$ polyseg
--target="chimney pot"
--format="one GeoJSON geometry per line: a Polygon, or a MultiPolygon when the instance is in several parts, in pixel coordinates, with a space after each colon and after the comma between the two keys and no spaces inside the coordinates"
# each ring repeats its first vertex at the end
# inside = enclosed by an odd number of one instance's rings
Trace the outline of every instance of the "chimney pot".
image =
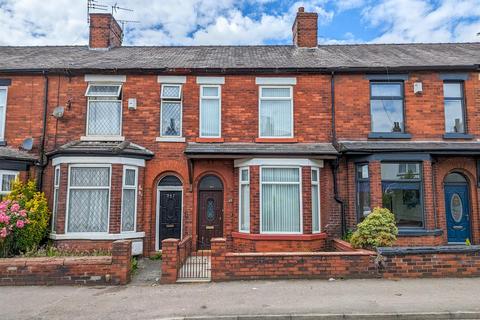
{"type": "Polygon", "coordinates": [[[90,21],[89,48],[94,49],[108,49],[121,46],[123,38],[123,30],[115,19],[112,14],[108,13],[91,13],[89,17],[90,21]]]}
{"type": "Polygon", "coordinates": [[[298,10],[298,12],[304,12],[304,7],[299,7],[298,10]]]}
{"type": "Polygon", "coordinates": [[[293,44],[299,47],[305,47],[310,48],[317,47],[318,45],[317,28],[318,30],[318,14],[314,12],[304,12],[304,7],[299,7],[292,29],[293,35],[293,44]]]}

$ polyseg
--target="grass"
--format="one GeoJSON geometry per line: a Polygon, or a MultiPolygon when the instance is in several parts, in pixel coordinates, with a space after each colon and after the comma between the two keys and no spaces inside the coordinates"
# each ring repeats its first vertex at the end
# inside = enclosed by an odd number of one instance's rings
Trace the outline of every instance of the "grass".
{"type": "Polygon", "coordinates": [[[163,253],[159,252],[157,253],[149,258],[151,259],[149,260],[155,260],[153,261],[157,260],[161,260],[162,258],[162,254],[163,253]]]}

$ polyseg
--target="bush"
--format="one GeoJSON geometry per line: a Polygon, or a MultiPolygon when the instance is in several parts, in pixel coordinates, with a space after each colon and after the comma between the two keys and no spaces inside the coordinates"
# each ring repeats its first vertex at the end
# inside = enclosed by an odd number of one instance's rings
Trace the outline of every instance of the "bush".
{"type": "Polygon", "coordinates": [[[9,200],[4,201],[0,202],[0,257],[7,257],[18,251],[18,245],[16,238],[30,223],[29,218],[32,214],[23,208],[21,208],[18,202],[9,200]]]}
{"type": "Polygon", "coordinates": [[[392,246],[395,241],[396,241],[398,233],[398,229],[395,222],[395,217],[388,209],[382,208],[375,208],[365,219],[365,220],[357,225],[357,230],[352,235],[350,242],[355,248],[375,248],[385,246],[392,246]]]}
{"type": "Polygon", "coordinates": [[[16,180],[13,184],[11,193],[5,198],[13,202],[17,202],[21,208],[27,211],[29,223],[22,229],[18,230],[14,235],[13,239],[15,243],[15,254],[34,250],[38,247],[47,235],[50,217],[50,213],[45,195],[43,192],[37,192],[35,181],[30,181],[26,183],[16,180]]]}

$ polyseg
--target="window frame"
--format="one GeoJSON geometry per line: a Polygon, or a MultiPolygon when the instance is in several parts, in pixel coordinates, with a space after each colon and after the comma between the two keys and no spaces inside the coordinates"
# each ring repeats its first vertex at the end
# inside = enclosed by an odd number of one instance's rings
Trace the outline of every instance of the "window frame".
{"type": "Polygon", "coordinates": [[[259,175],[259,185],[260,189],[259,192],[260,222],[259,220],[260,226],[260,234],[274,234],[278,235],[285,234],[285,235],[292,234],[303,234],[303,199],[302,170],[302,166],[276,166],[269,165],[265,166],[260,166],[259,175]],[[291,182],[266,182],[266,184],[272,184],[299,185],[299,199],[300,211],[299,213],[300,223],[299,227],[300,231],[296,232],[286,232],[268,231],[264,231],[262,223],[263,219],[262,194],[262,186],[264,183],[262,180],[262,173],[263,169],[270,169],[268,168],[283,169],[297,169],[299,172],[299,183],[291,182]]]}
{"type": "MultiPolygon", "coordinates": [[[[423,163],[422,161],[382,161],[381,164],[403,164],[401,163],[410,164],[419,164],[419,178],[404,180],[406,181],[398,180],[383,180],[381,176],[382,170],[380,167],[380,179],[381,183],[382,197],[384,192],[383,187],[384,182],[389,182],[393,183],[397,182],[410,183],[419,183],[420,185],[419,192],[420,190],[420,202],[422,217],[422,227],[416,227],[410,226],[406,227],[398,226],[399,230],[425,230],[426,228],[425,206],[424,195],[425,195],[424,188],[423,163]]],[[[395,212],[391,212],[394,214],[396,220],[395,212]]],[[[384,206],[382,201],[383,208],[384,206]]]]}
{"type": "Polygon", "coordinates": [[[312,233],[320,233],[322,232],[321,219],[321,201],[320,180],[320,168],[316,167],[311,167],[311,194],[312,200],[311,198],[312,216],[312,233]],[[318,209],[318,230],[314,230],[313,221],[313,187],[315,184],[317,187],[318,206],[317,211],[318,209]],[[316,172],[317,177],[316,181],[314,181],[312,176],[314,171],[316,172]]]}
{"type": "Polygon", "coordinates": [[[58,198],[60,187],[61,172],[61,168],[60,165],[56,165],[54,168],[53,192],[53,200],[51,224],[51,231],[52,233],[56,233],[56,224],[55,220],[57,215],[58,209],[58,198]]]}
{"type": "Polygon", "coordinates": [[[406,110],[405,112],[406,107],[405,96],[405,82],[401,80],[370,80],[369,86],[370,90],[370,132],[374,133],[389,134],[403,134],[407,133],[406,110]],[[372,100],[402,100],[402,112],[403,130],[399,132],[390,131],[386,132],[380,131],[374,131],[373,128],[374,122],[373,124],[372,100]],[[371,93],[373,92],[372,87],[375,85],[389,85],[393,84],[400,84],[401,96],[375,96],[371,93]]]}
{"type": "Polygon", "coordinates": [[[460,135],[468,134],[467,116],[465,92],[465,82],[462,80],[444,80],[442,86],[443,91],[444,109],[443,108],[444,114],[444,133],[447,134],[462,134],[460,135]],[[448,101],[458,101],[460,100],[461,102],[462,115],[463,125],[464,128],[463,132],[449,132],[445,129],[447,129],[446,122],[445,102],[448,101]],[[445,96],[444,84],[447,84],[445,83],[455,84],[459,84],[460,86],[461,97],[460,98],[456,98],[450,97],[445,96]]]}
{"type": "Polygon", "coordinates": [[[120,98],[121,92],[123,85],[124,84],[113,83],[105,82],[107,83],[96,82],[92,82],[88,84],[85,94],[85,96],[89,98],[92,97],[115,97],[120,98]],[[114,87],[118,87],[116,95],[113,95],[109,93],[107,94],[104,93],[96,94],[89,93],[89,90],[95,86],[99,86],[114,87]]]}
{"type": "Polygon", "coordinates": [[[0,101],[0,107],[3,107],[3,111],[0,114],[0,121],[4,121],[3,122],[2,130],[0,130],[0,142],[4,141],[5,140],[6,124],[7,109],[8,101],[8,86],[0,86],[0,90],[5,90],[5,102],[3,106],[2,105],[0,101]]]}
{"type": "Polygon", "coordinates": [[[4,175],[15,175],[15,179],[18,179],[20,173],[19,171],[11,170],[0,170],[0,196],[4,196],[8,195],[11,191],[5,191],[1,190],[1,188],[3,184],[4,175]]]}
{"type": "MultiPolygon", "coordinates": [[[[368,182],[369,186],[370,208],[371,210],[371,198],[370,171],[370,167],[368,162],[358,162],[360,163],[355,163],[355,211],[356,209],[357,222],[358,222],[362,221],[365,217],[363,211],[360,211],[359,204],[359,189],[358,187],[360,182],[368,182]],[[357,172],[358,168],[362,166],[367,166],[368,172],[368,178],[359,178],[357,172]]],[[[383,190],[382,193],[383,195],[383,190]]]]}
{"type": "Polygon", "coordinates": [[[120,233],[135,233],[137,230],[137,223],[138,201],[138,167],[130,166],[123,166],[122,185],[121,205],[120,216],[120,233]],[[134,225],[133,230],[129,231],[123,231],[123,224],[122,217],[123,219],[124,197],[124,190],[134,190],[135,192],[134,218],[134,225]],[[134,186],[126,185],[126,174],[127,170],[134,170],[135,174],[135,182],[134,186]]]}
{"type": "Polygon", "coordinates": [[[182,84],[178,84],[162,83],[160,91],[161,98],[160,105],[160,138],[179,138],[183,137],[183,94],[182,96],[183,91],[182,84]],[[163,135],[163,103],[178,103],[180,106],[179,132],[179,135],[163,135]],[[164,86],[170,86],[179,87],[179,98],[167,97],[163,97],[163,90],[164,86]]]}
{"type": "Polygon", "coordinates": [[[221,138],[222,136],[222,101],[221,96],[222,94],[221,89],[221,85],[218,85],[206,84],[204,85],[200,85],[199,108],[199,137],[202,138],[221,138]],[[202,106],[203,106],[202,102],[204,99],[207,100],[218,100],[219,102],[219,134],[214,136],[204,135],[202,133],[202,106]],[[203,88],[218,88],[218,94],[216,97],[210,96],[204,96],[203,93],[203,88]]]}
{"type": "Polygon", "coordinates": [[[123,100],[121,95],[122,91],[123,84],[104,83],[106,84],[96,82],[94,83],[89,83],[85,95],[87,98],[87,108],[86,121],[85,136],[89,138],[105,138],[103,137],[112,138],[118,138],[122,137],[123,131],[123,100]],[[119,133],[114,135],[110,134],[97,135],[89,133],[89,126],[90,104],[92,101],[115,102],[119,103],[120,112],[119,125],[119,133]],[[117,96],[107,95],[90,95],[92,94],[87,95],[89,89],[92,85],[113,86],[119,86],[118,94],[117,96]]]}
{"type": "Polygon", "coordinates": [[[250,168],[248,167],[240,167],[239,170],[239,203],[238,228],[239,232],[246,233],[250,233],[250,217],[251,219],[250,210],[250,206],[248,209],[248,213],[249,219],[248,229],[242,229],[242,222],[241,218],[242,208],[242,186],[248,185],[249,189],[249,195],[248,193],[249,200],[249,204],[251,199],[250,188],[250,168]],[[242,173],[243,171],[247,171],[248,176],[248,180],[246,181],[242,181],[242,173]]]}
{"type": "Polygon", "coordinates": [[[294,138],[294,134],[295,130],[294,125],[294,107],[293,86],[291,85],[259,85],[258,110],[258,137],[268,139],[285,139],[294,138]],[[261,133],[262,124],[261,119],[261,112],[262,100],[274,100],[283,101],[290,100],[291,124],[291,132],[289,136],[263,136],[261,133]],[[280,88],[289,88],[290,94],[288,98],[282,97],[272,97],[268,98],[262,97],[263,89],[278,89],[280,88]]]}
{"type": "Polygon", "coordinates": [[[111,191],[112,181],[112,165],[110,164],[82,163],[84,164],[71,164],[68,166],[67,187],[66,211],[65,220],[65,234],[74,235],[84,235],[88,234],[101,235],[109,234],[110,230],[111,199],[112,195],[111,191]],[[68,222],[70,213],[70,209],[69,205],[70,201],[70,194],[71,188],[70,184],[71,180],[71,168],[109,168],[109,184],[108,188],[95,186],[96,187],[74,187],[74,189],[89,190],[96,190],[101,189],[103,190],[108,189],[109,193],[108,192],[107,223],[107,231],[105,232],[102,231],[98,232],[68,232],[68,222]]]}

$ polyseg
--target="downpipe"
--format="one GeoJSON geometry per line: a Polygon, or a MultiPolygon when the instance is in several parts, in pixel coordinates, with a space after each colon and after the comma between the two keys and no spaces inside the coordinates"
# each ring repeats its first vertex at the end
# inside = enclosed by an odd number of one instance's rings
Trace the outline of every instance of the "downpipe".
{"type": "Polygon", "coordinates": [[[47,126],[48,101],[49,85],[48,72],[43,70],[44,82],[44,90],[43,113],[43,118],[42,133],[40,141],[39,154],[39,161],[37,165],[37,174],[36,178],[37,184],[37,189],[41,192],[43,185],[43,176],[44,172],[47,162],[45,154],[45,145],[47,126]]]}

